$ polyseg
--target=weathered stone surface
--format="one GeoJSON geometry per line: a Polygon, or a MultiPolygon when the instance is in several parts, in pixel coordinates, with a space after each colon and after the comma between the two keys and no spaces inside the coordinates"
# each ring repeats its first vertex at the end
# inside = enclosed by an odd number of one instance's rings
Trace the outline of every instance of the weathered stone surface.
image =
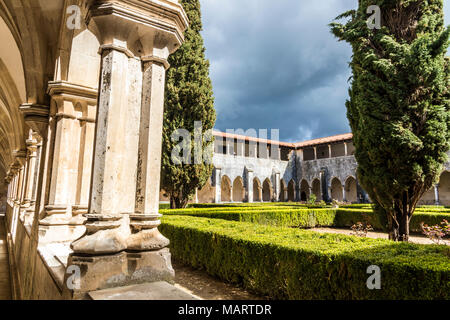
{"type": "Polygon", "coordinates": [[[170,253],[168,249],[163,249],[158,251],[130,253],[124,252],[112,255],[96,256],[91,257],[71,255],[67,265],[80,266],[81,274],[80,288],[73,291],[66,289],[66,295],[72,296],[75,299],[86,299],[88,292],[111,288],[143,283],[161,281],[173,281],[174,273],[170,259],[170,253]]]}
{"type": "Polygon", "coordinates": [[[92,300],[198,300],[200,299],[166,282],[155,282],[153,283],[148,283],[137,285],[101,290],[88,293],[92,300]]]}
{"type": "Polygon", "coordinates": [[[153,228],[155,229],[144,230],[137,233],[131,235],[127,240],[127,250],[146,251],[157,250],[166,247],[170,244],[170,241],[159,232],[157,228],[153,228]]]}

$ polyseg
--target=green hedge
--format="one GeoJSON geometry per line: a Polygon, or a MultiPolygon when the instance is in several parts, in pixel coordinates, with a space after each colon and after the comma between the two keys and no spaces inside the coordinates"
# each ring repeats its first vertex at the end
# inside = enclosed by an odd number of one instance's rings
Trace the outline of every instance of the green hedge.
{"type": "Polygon", "coordinates": [[[205,209],[166,210],[160,210],[161,214],[166,215],[185,215],[197,217],[205,217],[213,219],[221,219],[233,221],[249,222],[267,225],[291,227],[310,228],[321,226],[333,226],[335,218],[336,211],[332,209],[285,209],[265,207],[266,208],[225,208],[221,209],[217,208],[205,209]]]}
{"type": "Polygon", "coordinates": [[[297,229],[266,226],[250,223],[180,216],[165,216],[160,231],[171,240],[171,251],[174,258],[194,267],[204,269],[210,274],[229,282],[240,284],[250,290],[274,299],[450,299],[450,261],[447,247],[435,245],[431,246],[406,243],[397,243],[386,240],[362,238],[333,234],[321,234],[316,232],[297,229]],[[369,276],[366,272],[369,265],[378,265],[381,269],[381,290],[367,290],[366,283],[369,276]]]}
{"type": "MultiPolygon", "coordinates": [[[[371,210],[364,210],[344,209],[338,208],[336,214],[336,218],[334,222],[334,227],[349,227],[358,222],[365,222],[371,224],[375,230],[386,231],[386,226],[381,217],[371,210]]],[[[413,214],[410,224],[410,232],[421,233],[422,231],[420,226],[422,222],[429,225],[438,225],[445,219],[450,221],[450,213],[432,212],[424,212],[418,211],[413,214]]]]}
{"type": "Polygon", "coordinates": [[[257,202],[253,203],[226,203],[216,204],[212,203],[190,204],[189,207],[192,208],[224,208],[229,207],[233,208],[240,207],[253,207],[257,208],[270,207],[283,207],[306,208],[331,208],[331,205],[312,205],[293,202],[257,202]]]}
{"type": "MultiPolygon", "coordinates": [[[[245,222],[250,222],[268,225],[284,226],[305,228],[320,227],[326,227],[349,228],[357,222],[365,222],[371,224],[374,230],[382,231],[386,231],[386,226],[382,219],[370,209],[330,209],[286,208],[270,206],[260,207],[251,207],[244,206],[240,207],[203,208],[194,208],[178,210],[160,210],[161,214],[166,215],[185,215],[245,222]]],[[[425,212],[417,211],[413,216],[410,225],[410,232],[421,233],[421,229],[420,224],[423,222],[429,225],[438,225],[445,219],[450,220],[450,213],[430,212],[425,212]]]]}

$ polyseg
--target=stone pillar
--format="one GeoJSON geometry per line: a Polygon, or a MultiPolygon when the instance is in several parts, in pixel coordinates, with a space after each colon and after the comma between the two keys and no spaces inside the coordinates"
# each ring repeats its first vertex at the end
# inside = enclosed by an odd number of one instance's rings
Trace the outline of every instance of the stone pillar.
{"type": "Polygon", "coordinates": [[[328,146],[329,154],[329,158],[332,158],[332,148],[330,143],[328,146]]]}
{"type": "Polygon", "coordinates": [[[345,149],[344,153],[345,151],[345,156],[348,156],[348,146],[347,142],[344,142],[344,151],[345,149]]]}
{"type": "Polygon", "coordinates": [[[317,160],[317,146],[312,147],[314,148],[314,160],[317,160]]]}
{"type": "Polygon", "coordinates": [[[343,197],[343,202],[347,202],[346,195],[346,190],[345,186],[346,188],[345,184],[342,185],[343,197]]]}
{"type": "Polygon", "coordinates": [[[439,192],[439,184],[435,184],[434,187],[435,203],[435,205],[440,205],[439,192]]]}
{"type": "Polygon", "coordinates": [[[280,187],[281,189],[280,177],[280,173],[275,173],[274,176],[275,181],[274,182],[275,201],[278,202],[280,201],[280,196],[281,192],[280,187]]]}
{"type": "Polygon", "coordinates": [[[27,142],[28,155],[27,176],[24,199],[23,204],[22,204],[25,209],[24,216],[24,221],[27,225],[31,224],[32,220],[30,219],[35,210],[35,203],[36,199],[35,196],[36,182],[37,165],[38,145],[39,143],[37,139],[36,135],[31,135],[27,142]]]}
{"type": "Polygon", "coordinates": [[[216,203],[220,203],[221,201],[221,168],[214,168],[213,174],[214,176],[215,194],[215,198],[214,202],[216,203]]]}
{"type": "Polygon", "coordinates": [[[174,272],[170,262],[170,254],[167,248],[168,240],[159,233],[159,188],[165,71],[168,66],[167,58],[183,41],[183,34],[188,22],[181,5],[176,0],[139,2],[119,0],[105,0],[90,3],[87,23],[100,41],[101,69],[96,125],[96,131],[89,212],[86,216],[86,234],[71,245],[74,252],[69,259],[69,265],[79,266],[83,271],[80,289],[72,293],[74,298],[84,298],[89,291],[130,284],[173,279],[174,272]]]}
{"type": "Polygon", "coordinates": [[[249,169],[247,169],[246,179],[246,183],[247,191],[246,189],[247,195],[247,201],[248,203],[252,203],[254,202],[253,189],[253,171],[249,169]]]}
{"type": "Polygon", "coordinates": [[[238,138],[237,143],[237,148],[238,148],[237,152],[236,152],[238,156],[246,157],[245,156],[245,141],[243,140],[239,140],[238,138]]]}
{"type": "Polygon", "coordinates": [[[43,205],[44,216],[40,219],[40,243],[59,242],[70,242],[80,237],[86,231],[83,225],[85,218],[79,214],[87,212],[87,199],[89,192],[90,178],[89,174],[92,161],[92,146],[94,138],[93,131],[90,136],[87,132],[87,121],[92,128],[95,118],[94,114],[97,101],[97,90],[73,83],[58,80],[49,82],[48,87],[48,93],[51,98],[50,115],[44,156],[43,161],[47,163],[43,169],[44,191],[41,201],[43,205]]]}
{"type": "Polygon", "coordinates": [[[135,214],[130,216],[132,229],[133,233],[128,240],[127,248],[130,250],[153,250],[165,248],[170,242],[158,232],[157,226],[160,225],[159,200],[161,162],[164,101],[165,73],[169,66],[167,60],[168,52],[164,52],[157,57],[158,52],[152,52],[153,54],[142,58],[142,71],[143,69],[139,141],[136,203],[135,214]]]}
{"type": "Polygon", "coordinates": [[[72,216],[77,217],[88,212],[88,205],[89,201],[93,154],[93,146],[95,133],[96,101],[90,100],[82,100],[81,103],[82,117],[78,119],[80,124],[81,131],[79,145],[80,147],[78,163],[77,186],[75,201],[72,207],[72,216]]]}
{"type": "Polygon", "coordinates": [[[258,156],[258,143],[255,141],[249,141],[249,157],[252,157],[257,158],[258,156]]]}
{"type": "Polygon", "coordinates": [[[197,205],[199,203],[198,190],[198,188],[196,188],[195,191],[195,197],[194,201],[197,205]]]}

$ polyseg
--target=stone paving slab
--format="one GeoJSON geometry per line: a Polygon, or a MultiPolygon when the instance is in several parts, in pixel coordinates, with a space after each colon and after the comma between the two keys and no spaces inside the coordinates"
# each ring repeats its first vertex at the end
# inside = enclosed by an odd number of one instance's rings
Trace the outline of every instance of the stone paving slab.
{"type": "Polygon", "coordinates": [[[94,300],[170,300],[198,300],[200,299],[166,282],[155,282],[153,283],[148,283],[123,287],[101,290],[89,293],[90,297],[94,300]]]}

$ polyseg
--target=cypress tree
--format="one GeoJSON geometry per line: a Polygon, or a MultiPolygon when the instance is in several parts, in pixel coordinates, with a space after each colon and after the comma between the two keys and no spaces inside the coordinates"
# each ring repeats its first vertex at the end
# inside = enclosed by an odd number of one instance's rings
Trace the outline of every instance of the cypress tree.
{"type": "Polygon", "coordinates": [[[445,56],[449,43],[450,28],[444,28],[443,0],[359,0],[358,9],[346,12],[335,19],[348,18],[345,24],[334,22],[330,24],[332,33],[338,38],[351,44],[353,51],[352,60],[350,64],[353,74],[349,92],[350,98],[346,103],[348,119],[354,136],[355,154],[358,164],[358,178],[374,203],[377,211],[384,216],[389,231],[390,239],[398,241],[408,241],[409,233],[409,222],[419,200],[438,180],[447,157],[446,153],[450,147],[449,58],[445,56]],[[370,5],[377,5],[381,10],[381,28],[369,28],[367,22],[370,15],[367,10],[370,5]]]}
{"type": "MultiPolygon", "coordinates": [[[[209,62],[205,57],[205,49],[203,39],[200,33],[202,31],[201,12],[199,0],[179,0],[186,12],[190,22],[190,26],[185,32],[185,42],[174,54],[169,57],[170,68],[167,73],[165,93],[165,105],[163,133],[161,188],[165,191],[170,198],[171,208],[185,208],[190,199],[195,195],[196,189],[200,189],[204,186],[211,175],[213,167],[204,161],[200,164],[195,164],[193,160],[188,163],[175,163],[171,158],[172,151],[179,142],[172,141],[171,137],[173,132],[178,129],[188,130],[192,135],[192,150],[194,150],[194,124],[197,120],[202,122],[202,135],[214,127],[216,118],[211,80],[209,76],[209,62]]],[[[203,138],[202,146],[203,150],[211,150],[213,142],[203,138]]]]}

